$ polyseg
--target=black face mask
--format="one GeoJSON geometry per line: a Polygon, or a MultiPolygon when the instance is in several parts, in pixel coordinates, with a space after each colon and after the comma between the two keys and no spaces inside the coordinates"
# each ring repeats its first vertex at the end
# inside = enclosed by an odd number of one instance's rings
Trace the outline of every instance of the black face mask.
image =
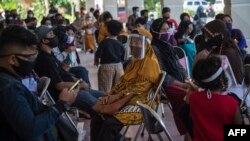
{"type": "Polygon", "coordinates": [[[208,40],[206,43],[210,48],[213,47],[220,47],[223,41],[223,36],[222,35],[218,35],[214,37],[209,39],[208,40]]]}
{"type": "Polygon", "coordinates": [[[16,57],[19,63],[19,66],[18,67],[14,66],[13,67],[14,71],[21,77],[23,77],[27,76],[31,73],[34,68],[35,64],[35,61],[31,61],[33,62],[23,60],[17,57],[16,57]]]}
{"type": "Polygon", "coordinates": [[[58,46],[59,42],[57,37],[55,36],[52,38],[44,38],[50,41],[48,42],[50,43],[45,44],[47,45],[51,48],[54,48],[58,46]]]}

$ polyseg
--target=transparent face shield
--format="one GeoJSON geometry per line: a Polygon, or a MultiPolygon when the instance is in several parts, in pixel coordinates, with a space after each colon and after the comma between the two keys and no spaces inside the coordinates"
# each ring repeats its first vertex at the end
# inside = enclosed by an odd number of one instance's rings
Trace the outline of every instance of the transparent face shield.
{"type": "Polygon", "coordinates": [[[129,55],[130,56],[134,59],[138,60],[142,60],[145,56],[145,49],[146,37],[141,35],[136,34],[133,34],[129,35],[129,37],[128,44],[130,48],[129,55]]]}
{"type": "Polygon", "coordinates": [[[229,61],[227,57],[228,56],[222,55],[220,55],[221,60],[222,62],[221,66],[223,69],[227,79],[228,79],[228,88],[232,87],[237,86],[237,82],[233,72],[229,61]]]}
{"type": "Polygon", "coordinates": [[[218,55],[219,58],[220,56],[221,62],[221,67],[212,75],[208,78],[203,80],[202,81],[202,82],[207,83],[214,81],[214,80],[220,76],[222,72],[224,72],[228,82],[228,84],[227,88],[233,87],[238,85],[237,84],[237,83],[233,72],[230,64],[228,60],[227,56],[223,55],[218,55]]]}

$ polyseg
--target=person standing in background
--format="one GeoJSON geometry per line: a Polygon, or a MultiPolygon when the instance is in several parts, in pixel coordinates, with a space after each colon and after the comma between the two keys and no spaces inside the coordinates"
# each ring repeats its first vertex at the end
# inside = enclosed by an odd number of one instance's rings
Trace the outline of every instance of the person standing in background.
{"type": "Polygon", "coordinates": [[[126,25],[127,28],[129,32],[133,31],[135,28],[135,22],[136,20],[140,15],[139,7],[136,6],[132,8],[133,14],[128,17],[128,21],[126,25]]]}

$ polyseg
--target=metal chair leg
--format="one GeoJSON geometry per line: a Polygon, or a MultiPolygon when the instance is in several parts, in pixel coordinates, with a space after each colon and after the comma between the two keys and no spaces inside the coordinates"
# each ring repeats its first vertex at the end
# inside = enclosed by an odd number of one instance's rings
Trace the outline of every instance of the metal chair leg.
{"type": "Polygon", "coordinates": [[[164,112],[164,107],[163,103],[160,103],[160,105],[162,113],[162,117],[164,118],[165,117],[164,112]]]}
{"type": "Polygon", "coordinates": [[[121,138],[120,141],[124,141],[125,137],[126,134],[129,128],[129,126],[126,126],[124,133],[123,133],[121,138]]]}
{"type": "Polygon", "coordinates": [[[160,141],[164,141],[164,140],[160,134],[159,132],[157,135],[157,137],[158,137],[160,141]]]}
{"type": "Polygon", "coordinates": [[[148,141],[153,141],[151,134],[149,134],[148,141]]]}
{"type": "Polygon", "coordinates": [[[136,141],[137,140],[139,135],[144,127],[144,126],[143,122],[139,127],[139,128],[135,136],[133,141],[136,141]]]}
{"type": "Polygon", "coordinates": [[[145,127],[146,126],[144,126],[141,133],[141,137],[144,137],[145,127]]]}
{"type": "Polygon", "coordinates": [[[165,130],[164,128],[164,133],[165,133],[169,141],[173,141],[173,139],[168,131],[169,130],[165,130]]]}

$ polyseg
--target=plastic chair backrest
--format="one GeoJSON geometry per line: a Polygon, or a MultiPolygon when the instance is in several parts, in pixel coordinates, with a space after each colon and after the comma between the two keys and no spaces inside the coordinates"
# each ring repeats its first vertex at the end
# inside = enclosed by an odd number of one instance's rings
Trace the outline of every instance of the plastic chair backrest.
{"type": "Polygon", "coordinates": [[[40,78],[39,81],[39,82],[37,86],[38,98],[41,99],[45,96],[47,90],[51,80],[50,78],[44,76],[40,78]]]}
{"type": "Polygon", "coordinates": [[[179,62],[184,69],[186,70],[188,77],[189,78],[191,78],[190,71],[189,73],[189,68],[188,59],[185,52],[181,47],[175,46],[174,49],[179,59],[179,62]]]}

